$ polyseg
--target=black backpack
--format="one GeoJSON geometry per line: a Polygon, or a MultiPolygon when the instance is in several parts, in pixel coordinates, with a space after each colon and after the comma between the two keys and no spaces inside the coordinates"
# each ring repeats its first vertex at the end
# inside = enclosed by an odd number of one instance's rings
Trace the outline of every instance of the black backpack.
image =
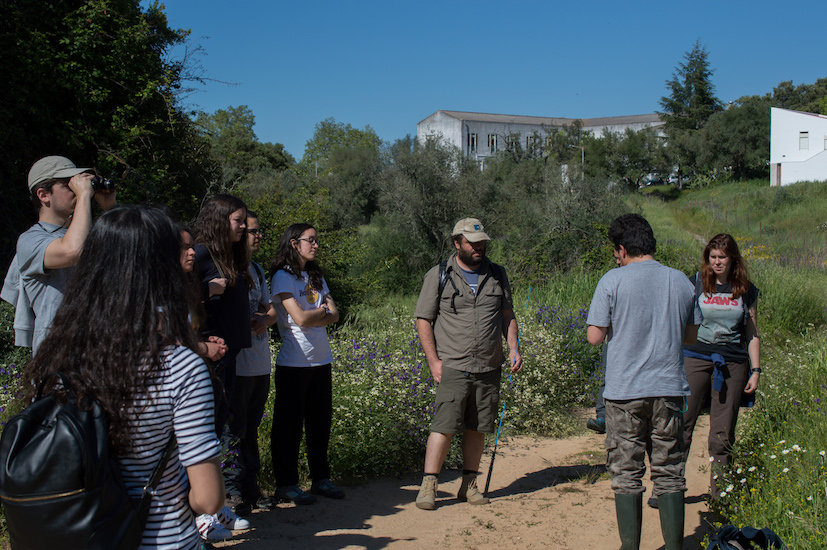
{"type": "Polygon", "coordinates": [[[93,400],[89,407],[80,407],[67,376],[56,372],[41,382],[34,403],[10,420],[0,437],[0,493],[12,548],[55,550],[59,548],[86,549],[133,549],[139,546],[148,515],[151,498],[174,446],[174,437],[171,437],[164,456],[144,489],[143,498],[131,499],[121,477],[118,463],[109,446],[108,419],[98,402],[93,400]],[[53,394],[43,396],[44,385],[53,375],[60,378],[66,399],[63,403],[53,394]]]}
{"type": "Polygon", "coordinates": [[[752,548],[768,549],[773,548],[786,548],[783,542],[778,535],[768,528],[758,529],[747,526],[740,529],[731,525],[725,525],[713,536],[707,550],[746,550],[752,548]]]}

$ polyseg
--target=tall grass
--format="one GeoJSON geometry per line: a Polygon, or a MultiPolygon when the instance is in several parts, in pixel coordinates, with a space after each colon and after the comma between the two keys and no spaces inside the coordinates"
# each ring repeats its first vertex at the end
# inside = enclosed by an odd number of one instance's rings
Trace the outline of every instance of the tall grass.
{"type": "Polygon", "coordinates": [[[790,548],[802,550],[821,550],[827,547],[827,332],[811,329],[802,337],[792,339],[785,346],[770,350],[766,362],[769,366],[761,381],[759,405],[739,422],[741,434],[733,451],[733,461],[723,479],[721,499],[711,502],[711,509],[719,514],[728,523],[772,528],[790,548]]]}
{"type": "Polygon", "coordinates": [[[682,232],[686,235],[699,237],[703,243],[716,234],[723,232],[734,235],[743,248],[752,249],[752,256],[761,259],[773,259],[783,265],[827,269],[827,184],[820,182],[807,182],[784,187],[770,187],[762,179],[748,182],[731,183],[705,189],[685,191],[675,200],[663,201],[647,197],[637,197],[634,202],[655,225],[661,217],[678,230],[672,234],[682,232]]]}
{"type": "MultiPolygon", "coordinates": [[[[720,522],[741,526],[770,527],[792,548],[814,550],[827,548],[827,377],[827,245],[827,185],[809,183],[778,189],[767,186],[765,181],[729,184],[699,191],[686,192],[668,199],[635,198],[633,203],[652,224],[661,249],[662,241],[697,251],[694,270],[698,265],[703,244],[713,235],[723,232],[733,235],[749,265],[751,279],[759,288],[758,323],[762,346],[762,373],[756,406],[741,415],[732,461],[722,479],[722,498],[709,504],[720,522]]],[[[672,258],[664,262],[681,269],[672,258]]]]}

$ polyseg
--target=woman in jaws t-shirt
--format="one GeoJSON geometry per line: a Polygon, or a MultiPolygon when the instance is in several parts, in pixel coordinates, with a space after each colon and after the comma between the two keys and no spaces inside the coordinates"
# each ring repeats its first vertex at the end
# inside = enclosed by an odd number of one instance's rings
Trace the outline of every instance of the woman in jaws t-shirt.
{"type": "Polygon", "coordinates": [[[745,263],[733,238],[725,233],[712,238],[704,250],[702,270],[695,276],[690,278],[696,286],[699,304],[704,318],[699,328],[697,342],[690,346],[684,346],[684,363],[691,392],[684,417],[685,425],[684,438],[686,457],[689,452],[695,423],[707,399],[711,399],[708,450],[712,464],[710,485],[712,497],[719,495],[716,479],[730,459],[738,413],[743,393],[752,394],[757,389],[760,376],[760,345],[757,328],[757,304],[758,290],[749,280],[745,263]],[[713,361],[719,354],[725,364],[716,366],[713,361]]]}
{"type": "Polygon", "coordinates": [[[287,228],[281,240],[271,268],[272,273],[271,292],[278,316],[278,328],[283,343],[276,359],[274,419],[271,440],[273,461],[277,487],[276,495],[280,500],[303,504],[315,503],[315,494],[340,499],[345,494],[330,481],[330,470],[327,454],[332,415],[332,354],[325,327],[339,320],[338,311],[315,258],[319,247],[317,231],[308,224],[294,224],[287,228]],[[306,438],[307,455],[312,483],[309,495],[298,486],[298,457],[303,427],[306,438]]]}

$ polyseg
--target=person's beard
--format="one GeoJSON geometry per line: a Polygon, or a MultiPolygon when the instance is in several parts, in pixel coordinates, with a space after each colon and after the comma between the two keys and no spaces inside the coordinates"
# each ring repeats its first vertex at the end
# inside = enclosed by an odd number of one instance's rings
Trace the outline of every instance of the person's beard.
{"type": "Polygon", "coordinates": [[[470,267],[476,267],[480,265],[485,258],[486,250],[484,246],[479,252],[480,256],[475,258],[473,254],[476,251],[467,252],[462,249],[457,250],[457,255],[460,261],[461,261],[466,265],[470,267]]]}

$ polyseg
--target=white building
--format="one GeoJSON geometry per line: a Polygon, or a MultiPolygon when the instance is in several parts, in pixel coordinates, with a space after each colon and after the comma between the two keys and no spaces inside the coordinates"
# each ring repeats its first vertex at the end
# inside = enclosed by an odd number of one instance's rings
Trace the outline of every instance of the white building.
{"type": "MultiPolygon", "coordinates": [[[[459,148],[467,156],[480,160],[507,149],[509,140],[517,140],[523,150],[530,151],[543,144],[537,142],[554,131],[573,124],[576,119],[492,114],[439,110],[417,124],[417,138],[422,144],[428,139],[440,138],[459,148]]],[[[605,129],[615,132],[623,132],[628,128],[638,131],[650,127],[660,130],[665,124],[656,113],[642,115],[581,119],[584,131],[590,132],[596,137],[601,137],[605,129]]]]}
{"type": "Polygon", "coordinates": [[[771,112],[770,175],[770,184],[774,186],[787,185],[804,181],[827,181],[827,116],[772,107],[771,112]]]}

